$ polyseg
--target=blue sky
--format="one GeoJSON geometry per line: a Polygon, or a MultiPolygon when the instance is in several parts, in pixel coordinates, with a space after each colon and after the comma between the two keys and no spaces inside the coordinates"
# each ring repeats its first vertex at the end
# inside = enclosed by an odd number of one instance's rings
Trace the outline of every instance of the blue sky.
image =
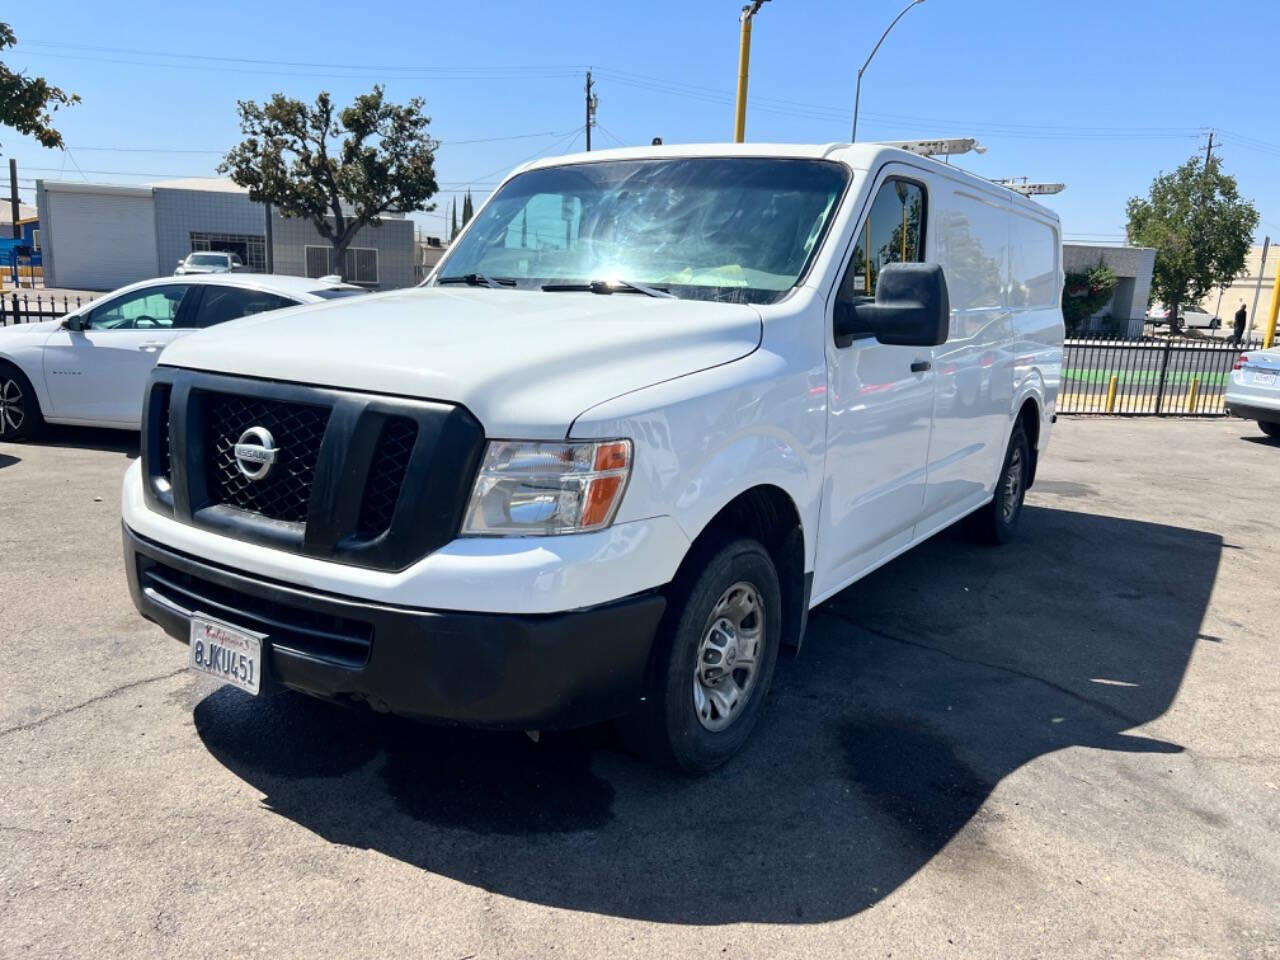
{"type": "MultiPolygon", "coordinates": [[[[126,15],[83,0],[25,4],[5,11],[20,40],[5,59],[79,93],[84,103],[57,116],[71,151],[45,151],[9,130],[0,130],[0,154],[19,159],[23,199],[31,202],[35,177],[131,182],[211,174],[221,152],[238,140],[234,101],[265,98],[277,90],[306,99],[327,88],[340,102],[380,81],[394,100],[423,95],[441,146],[437,160],[440,207],[471,183],[478,202],[503,172],[524,159],[582,148],[583,70],[594,67],[600,106],[593,146],[644,144],[658,134],[668,143],[731,140],[738,43],[738,0],[479,2],[450,5],[389,0],[365,6],[314,0],[300,14],[292,4],[224,2],[216,5],[134,2],[126,15]]],[[[1263,217],[1257,234],[1280,238],[1280,112],[1275,98],[1280,5],[1273,0],[1239,0],[1210,6],[1196,0],[1030,0],[926,0],[900,22],[865,75],[859,135],[864,140],[976,135],[989,152],[960,161],[978,174],[1067,182],[1067,192],[1045,201],[1061,213],[1067,238],[1122,240],[1125,200],[1202,147],[1212,126],[1226,165],[1263,217]]],[[[769,0],[757,18],[752,51],[748,140],[847,141],[856,69],[905,0],[769,0]]],[[[441,218],[422,217],[427,232],[441,232],[441,218]]]]}

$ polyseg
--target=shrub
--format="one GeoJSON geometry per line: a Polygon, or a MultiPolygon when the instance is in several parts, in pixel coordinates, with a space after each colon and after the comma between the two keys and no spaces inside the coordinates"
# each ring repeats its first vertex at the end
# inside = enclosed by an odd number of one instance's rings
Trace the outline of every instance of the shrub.
{"type": "Polygon", "coordinates": [[[1111,299],[1118,282],[1115,272],[1100,261],[1098,265],[1084,272],[1066,272],[1062,301],[1062,309],[1067,330],[1073,333],[1080,331],[1090,318],[1111,299]]]}

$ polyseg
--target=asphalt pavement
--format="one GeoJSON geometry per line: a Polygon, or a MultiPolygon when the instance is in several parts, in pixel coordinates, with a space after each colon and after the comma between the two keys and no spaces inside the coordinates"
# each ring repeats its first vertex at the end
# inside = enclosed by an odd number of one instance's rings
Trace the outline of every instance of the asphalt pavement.
{"type": "Polygon", "coordinates": [[[800,655],[783,659],[754,741],[729,767],[697,781],[673,776],[629,757],[606,728],[540,739],[426,727],[288,694],[258,700],[185,671],[186,649],[134,614],[120,562],[118,489],[135,437],[63,430],[41,445],[0,445],[0,957],[1100,957],[1280,957],[1280,701],[1274,625],[1280,564],[1275,489],[1280,449],[1241,421],[1062,419],[1029,499],[1018,543],[979,549],[947,531],[816,610],[800,655]]]}

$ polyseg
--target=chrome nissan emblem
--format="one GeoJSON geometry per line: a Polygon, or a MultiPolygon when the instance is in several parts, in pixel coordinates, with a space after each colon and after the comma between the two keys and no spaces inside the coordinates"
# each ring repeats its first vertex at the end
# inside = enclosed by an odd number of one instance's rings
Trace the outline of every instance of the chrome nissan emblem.
{"type": "Polygon", "coordinates": [[[242,475],[251,480],[262,479],[268,474],[276,460],[278,451],[271,433],[265,427],[255,426],[244,431],[234,447],[234,454],[238,470],[242,475]]]}

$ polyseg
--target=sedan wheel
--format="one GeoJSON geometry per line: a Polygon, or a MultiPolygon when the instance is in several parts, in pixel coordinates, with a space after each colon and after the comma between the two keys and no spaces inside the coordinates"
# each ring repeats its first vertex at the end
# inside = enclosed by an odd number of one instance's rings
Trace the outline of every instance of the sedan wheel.
{"type": "Polygon", "coordinates": [[[29,383],[23,375],[7,365],[0,367],[0,440],[9,442],[27,439],[34,435],[42,422],[38,404],[29,383]]]}

